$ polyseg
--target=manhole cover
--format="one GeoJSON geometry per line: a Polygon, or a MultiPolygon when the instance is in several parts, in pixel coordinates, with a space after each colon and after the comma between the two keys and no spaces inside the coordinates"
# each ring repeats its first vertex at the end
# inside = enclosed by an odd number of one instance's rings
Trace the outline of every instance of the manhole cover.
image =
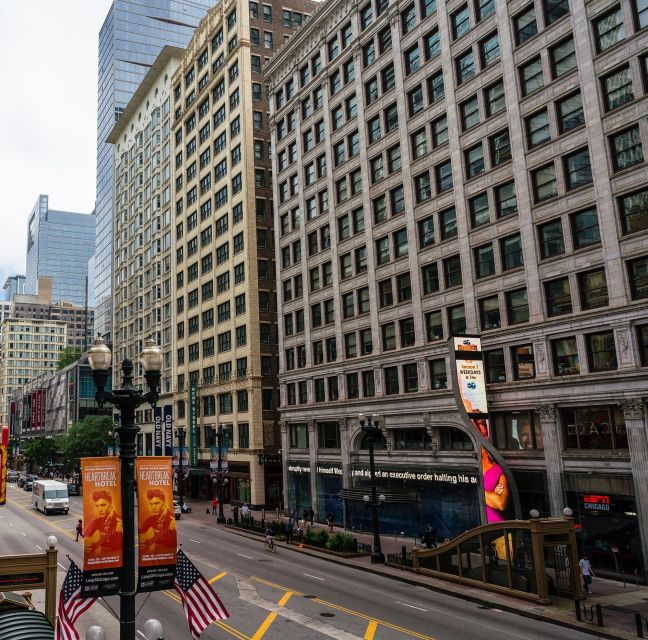
{"type": "Polygon", "coordinates": [[[327,612],[323,612],[319,614],[319,615],[323,617],[334,617],[335,615],[335,614],[327,612]]]}
{"type": "Polygon", "coordinates": [[[314,595],[313,595],[303,595],[303,597],[309,599],[314,599],[318,597],[314,595]]]}

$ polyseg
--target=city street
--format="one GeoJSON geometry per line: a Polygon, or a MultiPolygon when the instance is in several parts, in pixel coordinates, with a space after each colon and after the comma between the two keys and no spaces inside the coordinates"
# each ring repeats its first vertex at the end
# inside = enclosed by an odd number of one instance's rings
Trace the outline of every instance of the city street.
{"type": "MultiPolygon", "coordinates": [[[[230,621],[209,627],[201,636],[207,640],[234,637],[240,640],[295,638],[306,640],[358,638],[368,640],[433,640],[466,639],[493,640],[550,638],[576,640],[590,636],[432,592],[426,589],[383,578],[282,549],[273,555],[265,552],[262,543],[193,520],[190,513],[178,521],[179,540],[186,552],[206,578],[212,582],[231,615],[230,621]]],[[[48,535],[55,534],[59,541],[60,580],[67,565],[66,553],[81,567],[83,546],[75,542],[74,527],[81,514],[81,498],[72,496],[70,514],[45,516],[31,507],[31,494],[9,484],[7,505],[0,510],[0,539],[3,554],[35,553],[42,550],[48,535]]],[[[190,638],[176,592],[159,592],[138,597],[138,626],[152,616],[163,621],[166,639],[190,638]]],[[[81,620],[86,625],[101,604],[97,602],[81,620]]],[[[108,598],[107,606],[118,609],[118,598],[108,598]]]]}

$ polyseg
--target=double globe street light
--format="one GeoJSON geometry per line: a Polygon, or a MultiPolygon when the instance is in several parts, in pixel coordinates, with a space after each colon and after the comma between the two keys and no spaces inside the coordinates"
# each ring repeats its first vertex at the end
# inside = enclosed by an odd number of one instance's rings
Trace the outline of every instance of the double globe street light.
{"type": "Polygon", "coordinates": [[[133,387],[133,362],[129,359],[122,360],[122,388],[107,392],[105,388],[111,367],[112,353],[102,338],[98,336],[88,354],[88,359],[92,372],[93,380],[97,389],[95,399],[100,408],[106,403],[110,403],[118,409],[121,415],[120,424],[115,430],[119,439],[119,455],[121,471],[121,490],[123,514],[123,568],[120,583],[120,640],[136,640],[135,611],[136,582],[135,577],[135,512],[134,507],[136,440],[140,429],[135,423],[135,411],[142,404],[149,403],[153,409],[159,400],[162,362],[162,353],[155,340],[150,337],[146,340],[140,358],[149,392],[143,392],[133,387]]]}

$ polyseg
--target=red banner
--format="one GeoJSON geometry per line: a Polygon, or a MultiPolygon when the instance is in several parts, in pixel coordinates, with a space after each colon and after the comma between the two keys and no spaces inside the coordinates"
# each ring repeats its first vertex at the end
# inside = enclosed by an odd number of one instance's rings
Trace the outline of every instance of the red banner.
{"type": "Polygon", "coordinates": [[[139,592],[162,590],[173,588],[175,573],[177,545],[177,537],[172,488],[172,466],[170,457],[139,457],[136,461],[136,472],[138,499],[138,528],[139,592]]]}
{"type": "Polygon", "coordinates": [[[84,534],[83,595],[97,597],[119,593],[119,583],[123,559],[123,520],[121,494],[120,461],[116,458],[81,458],[83,490],[84,522],[84,534]]]}
{"type": "Polygon", "coordinates": [[[37,402],[36,393],[35,391],[31,393],[31,397],[30,426],[31,429],[37,429],[37,402]]]}
{"type": "Polygon", "coordinates": [[[41,428],[46,428],[46,390],[42,388],[41,392],[40,405],[40,422],[41,428]]]}

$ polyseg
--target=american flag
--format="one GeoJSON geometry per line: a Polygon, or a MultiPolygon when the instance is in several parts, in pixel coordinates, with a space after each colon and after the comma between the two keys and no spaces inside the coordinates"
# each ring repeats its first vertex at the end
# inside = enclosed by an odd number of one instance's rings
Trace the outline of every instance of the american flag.
{"type": "Polygon", "coordinates": [[[229,614],[220,600],[209,584],[187,557],[181,548],[177,554],[176,578],[174,584],[176,591],[180,594],[191,634],[194,640],[199,640],[201,632],[214,621],[229,618],[229,614]]]}
{"type": "Polygon", "coordinates": [[[55,640],[79,640],[79,636],[74,626],[77,619],[95,602],[96,598],[80,598],[83,577],[82,573],[76,564],[72,560],[63,583],[59,599],[55,640]]]}

